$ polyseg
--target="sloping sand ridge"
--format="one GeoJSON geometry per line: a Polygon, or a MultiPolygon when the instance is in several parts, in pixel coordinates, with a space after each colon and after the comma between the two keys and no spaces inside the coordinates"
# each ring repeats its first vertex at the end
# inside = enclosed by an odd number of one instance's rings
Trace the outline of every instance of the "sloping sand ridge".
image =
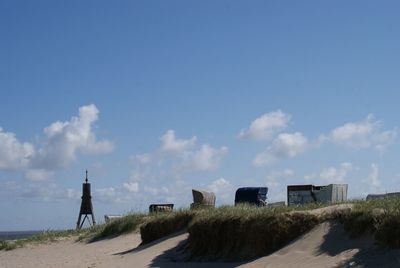
{"type": "MultiPolygon", "coordinates": [[[[295,267],[400,267],[400,250],[391,250],[383,248],[376,244],[372,237],[365,236],[359,239],[350,239],[341,225],[333,222],[324,222],[283,248],[270,255],[249,262],[239,263],[223,263],[213,262],[209,263],[177,262],[172,260],[179,259],[179,244],[184,242],[187,238],[188,234],[178,234],[161,239],[144,246],[140,246],[140,234],[131,234],[87,244],[79,242],[75,242],[75,238],[70,238],[48,244],[32,245],[10,251],[0,251],[0,267],[190,267],[295,267]]],[[[312,212],[325,213],[326,210],[312,212]]]]}

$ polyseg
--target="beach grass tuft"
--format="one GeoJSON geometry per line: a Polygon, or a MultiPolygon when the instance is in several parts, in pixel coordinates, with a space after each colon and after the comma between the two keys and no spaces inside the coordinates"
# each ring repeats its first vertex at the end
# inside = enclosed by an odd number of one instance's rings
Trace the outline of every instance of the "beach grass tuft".
{"type": "Polygon", "coordinates": [[[112,220],[108,223],[100,225],[95,226],[89,230],[85,237],[89,237],[89,241],[92,242],[100,240],[106,238],[110,238],[118,236],[124,234],[136,231],[139,225],[143,223],[147,215],[143,214],[128,214],[128,215],[112,220]]]}
{"type": "Polygon", "coordinates": [[[151,214],[140,227],[141,238],[142,240],[142,244],[146,244],[169,235],[186,229],[189,223],[195,216],[203,210],[180,210],[175,212],[155,213],[151,214]]]}
{"type": "Polygon", "coordinates": [[[394,198],[388,198],[381,200],[376,200],[355,202],[352,210],[337,214],[337,219],[341,222],[352,237],[357,237],[366,234],[370,234],[374,235],[376,240],[387,246],[399,248],[400,246],[400,198],[394,198]]]}
{"type": "Polygon", "coordinates": [[[77,235],[83,232],[83,230],[68,230],[58,231],[46,230],[48,231],[43,231],[42,233],[23,239],[4,241],[0,241],[0,250],[10,250],[22,247],[27,244],[42,243],[44,243],[58,240],[59,239],[69,237],[75,235],[77,235]]]}
{"type": "Polygon", "coordinates": [[[264,255],[283,246],[292,240],[314,227],[319,222],[318,217],[304,212],[290,213],[287,208],[270,209],[244,205],[242,206],[228,207],[212,210],[207,213],[199,213],[190,224],[188,228],[189,236],[186,249],[190,260],[207,261],[215,260],[238,261],[246,260],[264,255]]]}

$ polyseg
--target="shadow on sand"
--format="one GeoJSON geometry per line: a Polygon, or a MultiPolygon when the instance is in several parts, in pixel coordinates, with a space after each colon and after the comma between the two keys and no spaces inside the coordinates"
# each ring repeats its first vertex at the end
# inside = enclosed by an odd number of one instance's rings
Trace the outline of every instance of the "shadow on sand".
{"type": "MultiPolygon", "coordinates": [[[[360,238],[352,239],[347,234],[342,225],[336,222],[332,222],[325,224],[322,228],[330,228],[324,230],[324,234],[320,245],[316,244],[317,250],[313,253],[316,257],[323,254],[334,257],[343,254],[344,260],[336,265],[338,267],[363,267],[367,268],[378,267],[400,267],[400,249],[389,249],[376,243],[372,235],[366,235],[360,238]],[[350,259],[346,259],[346,255],[349,256],[353,255],[350,259]]],[[[124,255],[130,253],[138,253],[146,250],[150,250],[154,249],[158,246],[166,248],[162,244],[168,240],[175,239],[172,243],[174,246],[164,251],[156,250],[158,255],[152,258],[149,267],[159,267],[163,268],[176,267],[212,267],[219,267],[226,268],[235,267],[248,264],[258,259],[254,259],[242,262],[185,262],[188,258],[185,254],[185,248],[187,245],[187,236],[182,236],[186,232],[179,232],[147,244],[125,251],[113,254],[116,255],[124,255]]],[[[299,240],[308,239],[304,237],[300,237],[287,245],[283,249],[288,246],[298,242],[299,240]]],[[[300,262],[298,267],[302,267],[300,262]]]]}
{"type": "Polygon", "coordinates": [[[151,262],[150,267],[170,268],[181,267],[188,267],[192,268],[203,267],[218,268],[216,267],[227,268],[236,267],[245,263],[243,262],[240,263],[236,262],[194,262],[190,261],[190,263],[184,260],[187,259],[187,255],[185,255],[184,250],[187,244],[187,238],[178,243],[178,245],[170,249],[155,257],[151,262]]]}
{"type": "Polygon", "coordinates": [[[181,231],[162,238],[158,239],[154,241],[144,245],[140,245],[134,248],[124,251],[112,254],[115,255],[124,255],[130,253],[137,253],[142,251],[146,249],[156,245],[170,239],[181,235],[185,233],[185,231],[181,231]]]}
{"type": "Polygon", "coordinates": [[[353,239],[349,237],[348,233],[344,229],[343,225],[337,222],[331,222],[329,226],[329,230],[323,238],[323,242],[321,245],[317,254],[327,254],[331,256],[336,256],[344,252],[355,250],[356,252],[353,257],[340,263],[337,267],[362,267],[366,268],[387,267],[389,268],[400,267],[400,250],[396,249],[390,249],[379,244],[375,240],[372,234],[365,235],[361,237],[353,239]]]}

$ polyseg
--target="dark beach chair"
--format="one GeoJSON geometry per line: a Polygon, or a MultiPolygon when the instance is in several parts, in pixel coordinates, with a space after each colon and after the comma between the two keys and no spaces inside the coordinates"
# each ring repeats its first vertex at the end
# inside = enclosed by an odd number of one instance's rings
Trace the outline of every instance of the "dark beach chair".
{"type": "Polygon", "coordinates": [[[261,206],[266,206],[267,202],[266,201],[267,197],[268,189],[267,187],[245,187],[237,189],[235,196],[235,205],[242,203],[247,203],[252,205],[261,206]]]}

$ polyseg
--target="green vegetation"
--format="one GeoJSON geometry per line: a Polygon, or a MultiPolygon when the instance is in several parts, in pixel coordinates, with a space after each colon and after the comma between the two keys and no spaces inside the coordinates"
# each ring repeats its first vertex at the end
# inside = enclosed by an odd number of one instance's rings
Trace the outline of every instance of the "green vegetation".
{"type": "Polygon", "coordinates": [[[190,234],[183,248],[186,259],[202,261],[215,260],[241,261],[265,255],[282,247],[302,234],[308,231],[321,222],[328,220],[337,220],[342,223],[351,236],[355,237],[367,234],[373,234],[377,240],[387,246],[400,248],[400,199],[386,199],[375,201],[352,201],[352,209],[346,209],[337,211],[332,214],[317,215],[305,211],[328,206],[320,204],[301,207],[280,207],[274,208],[247,206],[225,206],[217,208],[212,208],[192,210],[181,210],[169,213],[137,214],[129,214],[121,218],[115,219],[108,223],[77,231],[73,230],[63,231],[48,231],[30,238],[13,241],[0,241],[0,250],[9,250],[23,246],[28,243],[40,243],[56,240],[65,237],[76,236],[80,240],[92,242],[102,239],[115,237],[124,234],[140,230],[143,245],[175,233],[186,230],[190,234]]]}
{"type": "Polygon", "coordinates": [[[11,243],[6,241],[0,240],[0,250],[11,250],[16,248],[16,244],[15,243],[11,243]]]}
{"type": "Polygon", "coordinates": [[[24,239],[5,241],[0,240],[0,250],[11,250],[17,248],[23,247],[24,245],[36,243],[44,243],[58,240],[64,238],[73,236],[77,236],[77,241],[84,241],[93,242],[101,239],[106,238],[114,237],[137,230],[139,225],[143,223],[146,215],[142,214],[129,214],[121,218],[112,220],[106,224],[100,224],[86,229],[78,230],[52,231],[46,231],[40,234],[24,239]]]}
{"type": "Polygon", "coordinates": [[[182,230],[186,229],[188,225],[193,219],[197,215],[206,210],[180,210],[180,211],[169,213],[154,213],[145,220],[140,229],[142,244],[146,244],[153,241],[182,230]]]}
{"type": "Polygon", "coordinates": [[[293,213],[290,211],[312,209],[316,206],[299,208],[298,207],[292,208],[283,207],[275,208],[262,208],[243,205],[245,206],[226,206],[214,209],[213,208],[196,210],[184,210],[172,213],[164,213],[154,214],[146,218],[140,229],[143,244],[148,243],[174,233],[187,229],[189,233],[189,237],[186,249],[190,259],[203,260],[221,259],[230,260],[241,260],[263,255],[267,252],[274,250],[289,242],[293,239],[314,227],[319,221],[317,217],[307,213],[297,212],[293,213]]]}
{"type": "Polygon", "coordinates": [[[101,239],[115,237],[124,234],[132,232],[137,230],[138,226],[143,223],[147,215],[143,214],[129,214],[125,216],[117,219],[112,220],[106,224],[98,225],[89,229],[87,233],[80,238],[88,238],[90,242],[93,242],[101,239]]]}
{"type": "Polygon", "coordinates": [[[205,261],[218,259],[222,260],[235,261],[245,260],[264,255],[275,250],[280,248],[292,240],[314,227],[319,221],[316,216],[303,212],[289,213],[287,208],[270,209],[245,206],[238,206],[234,207],[226,207],[197,215],[188,227],[189,237],[187,247],[187,251],[190,259],[205,261]]]}
{"type": "Polygon", "coordinates": [[[22,247],[27,244],[39,243],[43,243],[57,240],[58,239],[80,234],[86,231],[82,230],[80,231],[72,230],[66,230],[64,231],[44,231],[44,232],[25,239],[14,240],[8,241],[0,241],[0,250],[11,250],[13,249],[22,247]]]}
{"type": "Polygon", "coordinates": [[[352,210],[338,214],[336,217],[344,226],[351,236],[355,237],[370,233],[369,234],[375,235],[376,240],[387,246],[400,248],[400,198],[389,198],[383,200],[363,201],[355,202],[352,210]]]}

